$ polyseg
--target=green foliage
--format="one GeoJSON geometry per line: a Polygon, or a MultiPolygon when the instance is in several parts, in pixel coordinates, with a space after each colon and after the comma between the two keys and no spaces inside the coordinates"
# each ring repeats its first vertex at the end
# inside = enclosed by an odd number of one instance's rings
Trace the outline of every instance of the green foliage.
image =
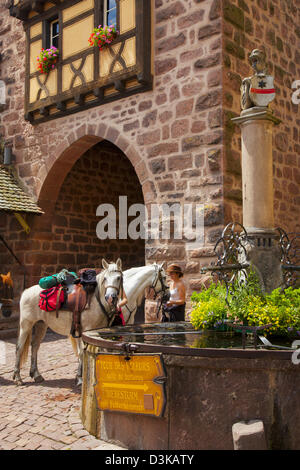
{"type": "Polygon", "coordinates": [[[248,279],[247,285],[238,285],[236,284],[228,296],[228,305],[226,302],[226,287],[218,283],[217,285],[213,284],[208,288],[198,293],[194,292],[191,297],[193,308],[191,314],[191,321],[195,329],[204,329],[219,328],[226,324],[226,320],[245,325],[256,326],[273,324],[266,332],[270,334],[282,335],[293,334],[300,330],[300,289],[289,288],[283,291],[279,288],[274,290],[269,294],[264,294],[260,287],[259,281],[255,273],[250,272],[248,279]]]}
{"type": "Polygon", "coordinates": [[[221,326],[224,322],[224,320],[227,316],[228,307],[225,300],[226,296],[226,290],[219,282],[217,285],[213,284],[207,289],[204,290],[199,293],[193,292],[191,299],[193,303],[193,309],[191,315],[191,321],[195,329],[206,329],[221,326]]]}

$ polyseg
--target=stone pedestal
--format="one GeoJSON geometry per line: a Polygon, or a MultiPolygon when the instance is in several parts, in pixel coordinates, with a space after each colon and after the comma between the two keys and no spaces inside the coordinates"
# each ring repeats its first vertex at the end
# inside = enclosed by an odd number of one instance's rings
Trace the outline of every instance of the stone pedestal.
{"type": "Polygon", "coordinates": [[[236,423],[232,426],[232,431],[234,447],[234,450],[267,450],[266,441],[263,422],[260,420],[252,420],[246,423],[244,421],[236,423]]]}
{"type": "MultiPolygon", "coordinates": [[[[278,243],[279,235],[274,231],[258,230],[254,231],[248,233],[248,241],[245,245],[247,255],[247,261],[251,264],[252,267],[258,275],[260,282],[263,291],[269,293],[274,289],[284,285],[284,280],[280,261],[281,257],[281,251],[278,243]]],[[[245,259],[240,257],[239,261],[243,263],[246,261],[245,259]]]]}
{"type": "Polygon", "coordinates": [[[249,243],[247,247],[247,258],[259,275],[263,289],[268,292],[282,285],[283,279],[280,263],[280,250],[277,242],[279,237],[274,227],[273,169],[272,146],[272,133],[273,125],[278,125],[281,121],[275,117],[270,109],[266,107],[253,107],[243,111],[239,117],[231,119],[241,127],[242,147],[242,175],[243,197],[243,224],[249,236],[249,243]]]}

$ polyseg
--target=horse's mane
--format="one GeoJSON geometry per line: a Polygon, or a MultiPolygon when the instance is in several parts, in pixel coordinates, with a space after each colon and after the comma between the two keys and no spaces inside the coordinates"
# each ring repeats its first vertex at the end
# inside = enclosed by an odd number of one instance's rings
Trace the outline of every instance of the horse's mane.
{"type": "Polygon", "coordinates": [[[149,265],[147,266],[143,266],[131,268],[127,270],[126,271],[126,278],[130,278],[137,274],[142,268],[149,268],[155,265],[149,265]]]}

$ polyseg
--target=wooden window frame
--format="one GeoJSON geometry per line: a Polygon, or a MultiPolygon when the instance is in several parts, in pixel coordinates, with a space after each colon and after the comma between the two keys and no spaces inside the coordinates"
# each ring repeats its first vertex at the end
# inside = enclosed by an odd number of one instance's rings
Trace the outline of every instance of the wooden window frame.
{"type": "MultiPolygon", "coordinates": [[[[99,71],[99,53],[94,49],[88,48],[84,51],[62,60],[62,46],[63,28],[90,14],[94,14],[94,27],[103,24],[104,14],[104,0],[96,0],[94,8],[63,23],[62,16],[63,10],[77,3],[81,0],[68,0],[24,22],[27,39],[25,94],[25,119],[34,124],[61,117],[65,115],[71,114],[142,92],[152,90],[153,79],[151,72],[151,0],[136,0],[136,27],[132,30],[121,35],[116,39],[115,43],[127,40],[131,37],[136,37],[136,65],[118,73],[111,74],[104,83],[100,78],[99,71]],[[47,27],[56,17],[59,21],[59,59],[57,63],[57,95],[31,103],[29,101],[29,81],[40,73],[37,71],[30,74],[30,44],[41,37],[30,38],[30,27],[42,21],[43,25],[42,41],[43,47],[47,47],[47,27]],[[93,54],[94,60],[94,80],[74,89],[74,93],[62,92],[62,67],[67,64],[93,54]],[[116,89],[114,94],[107,96],[105,89],[112,86],[116,89]],[[125,85],[131,81],[136,81],[136,85],[130,87],[125,85]],[[73,99],[74,105],[67,107],[66,103],[73,99]]],[[[117,0],[117,29],[119,29],[120,21],[119,0],[117,0]]]]}
{"type": "MultiPolygon", "coordinates": [[[[54,38],[52,32],[52,25],[57,22],[59,27],[59,20],[58,15],[56,18],[48,22],[49,32],[49,47],[51,48],[53,45],[53,40],[54,38]]],[[[60,32],[60,28],[59,31],[55,38],[58,38],[58,41],[61,33],[60,32]]],[[[56,47],[58,48],[59,43],[59,41],[58,43],[56,47]]]]}
{"type": "Polygon", "coordinates": [[[116,7],[108,10],[107,6],[107,2],[110,0],[104,0],[103,3],[103,26],[108,26],[107,21],[107,15],[109,11],[116,10],[116,25],[118,28],[118,3],[120,3],[116,1],[116,7]]]}

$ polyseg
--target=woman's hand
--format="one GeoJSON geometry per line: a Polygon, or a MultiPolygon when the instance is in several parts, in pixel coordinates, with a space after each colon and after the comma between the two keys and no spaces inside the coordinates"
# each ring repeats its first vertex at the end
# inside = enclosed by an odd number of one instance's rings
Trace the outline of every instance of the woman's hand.
{"type": "Polygon", "coordinates": [[[126,295],[124,291],[123,293],[123,297],[121,301],[120,299],[117,304],[117,308],[119,309],[125,305],[127,304],[128,300],[126,295]]]}

